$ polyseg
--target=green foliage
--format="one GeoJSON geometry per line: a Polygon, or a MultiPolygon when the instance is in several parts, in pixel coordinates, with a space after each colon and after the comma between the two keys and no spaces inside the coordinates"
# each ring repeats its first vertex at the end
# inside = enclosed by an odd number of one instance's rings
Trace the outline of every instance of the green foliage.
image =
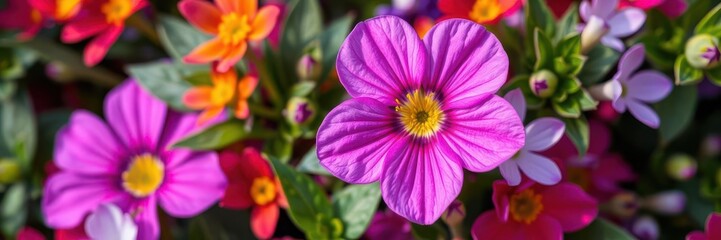
{"type": "MultiPolygon", "coordinates": [[[[707,13],[704,17],[698,24],[695,29],[695,34],[712,33],[717,33],[721,27],[721,3],[707,13]]],[[[721,37],[721,36],[716,35],[716,37],[721,37]]]]}
{"type": "Polygon", "coordinates": [[[703,79],[703,71],[699,69],[692,67],[684,55],[679,55],[676,60],[674,67],[675,77],[675,83],[678,85],[686,85],[695,84],[699,82],[703,79]]]}
{"type": "Polygon", "coordinates": [[[618,226],[608,221],[601,218],[597,218],[592,224],[587,227],[577,232],[571,233],[566,235],[566,238],[570,240],[634,240],[635,238],[629,233],[625,230],[618,226]]]}
{"type": "Polygon", "coordinates": [[[373,216],[381,198],[381,194],[378,183],[372,184],[349,186],[335,193],[333,197],[333,205],[335,211],[345,227],[343,237],[347,239],[358,239],[365,231],[373,216]]]}
{"type": "Polygon", "coordinates": [[[192,51],[192,50],[206,41],[211,39],[211,36],[201,32],[183,20],[179,18],[167,15],[160,15],[158,19],[159,23],[157,27],[161,43],[166,50],[174,59],[179,60],[192,51]]]}
{"type": "Polygon", "coordinates": [[[297,167],[297,171],[305,173],[315,174],[322,175],[331,175],[325,168],[320,165],[319,160],[317,156],[316,147],[312,147],[305,155],[300,162],[297,167]]]}
{"type": "Polygon", "coordinates": [[[339,49],[349,32],[355,15],[349,14],[332,22],[319,37],[322,54],[321,60],[322,68],[319,81],[323,82],[327,77],[335,65],[335,63],[339,49]]]}
{"type": "Polygon", "coordinates": [[[9,155],[18,160],[25,171],[29,170],[34,156],[37,142],[37,128],[29,97],[26,92],[17,92],[11,100],[5,101],[0,103],[0,131],[2,139],[0,139],[0,155],[9,155]]]}
{"type": "Polygon", "coordinates": [[[181,111],[186,111],[188,110],[183,103],[182,99],[185,93],[191,86],[185,79],[195,74],[195,70],[201,69],[203,67],[186,65],[178,63],[174,64],[166,61],[157,61],[153,62],[133,65],[127,67],[127,72],[136,79],[139,84],[153,95],[165,102],[174,109],[181,111]]]}
{"type": "Polygon", "coordinates": [[[540,29],[536,28],[533,34],[534,38],[534,48],[536,59],[534,67],[534,71],[538,71],[544,69],[553,69],[554,65],[554,59],[556,55],[554,52],[554,48],[551,41],[540,29]]]}
{"type": "Polygon", "coordinates": [[[588,149],[590,132],[589,127],[587,120],[583,117],[574,119],[564,118],[563,120],[565,124],[566,134],[576,147],[580,155],[584,155],[588,149]]]}
{"type": "Polygon", "coordinates": [[[528,0],[526,4],[527,11],[525,11],[526,29],[526,36],[534,36],[535,29],[537,28],[544,32],[548,36],[555,36],[555,19],[552,13],[546,4],[544,0],[528,0]]]}
{"type": "Polygon", "coordinates": [[[28,215],[27,207],[28,201],[28,193],[26,185],[23,183],[16,183],[9,187],[2,198],[0,205],[0,229],[4,235],[10,239],[12,239],[16,232],[24,225],[28,215]]]}
{"type": "Polygon", "coordinates": [[[705,76],[714,84],[718,86],[721,86],[721,66],[717,66],[717,67],[711,69],[707,69],[705,72],[706,74],[705,76]]]}
{"type": "Polygon", "coordinates": [[[574,3],[569,6],[569,7],[565,14],[558,20],[554,37],[554,42],[558,42],[565,38],[569,35],[574,34],[579,34],[577,29],[579,16],[577,9],[578,9],[577,5],[574,3]]]}
{"type": "Polygon", "coordinates": [[[687,128],[693,118],[696,111],[697,101],[697,86],[682,86],[680,87],[675,87],[671,93],[662,101],[656,104],[656,110],[660,119],[659,133],[663,142],[669,142],[674,139],[687,128]]]}
{"type": "Polygon", "coordinates": [[[211,126],[198,132],[192,134],[180,140],[173,144],[173,148],[187,148],[197,150],[215,150],[220,149],[233,143],[242,140],[246,139],[263,138],[270,134],[261,130],[248,131],[243,122],[235,119],[231,119],[211,126]]]}
{"type": "Polygon", "coordinates": [[[586,62],[578,75],[578,77],[583,84],[587,86],[590,86],[603,80],[608,80],[606,78],[608,74],[615,66],[620,57],[620,53],[610,48],[599,44],[592,48],[588,53],[586,62]]]}
{"type": "MultiPolygon", "coordinates": [[[[283,68],[294,69],[299,59],[306,51],[309,46],[322,32],[323,22],[322,14],[318,0],[295,0],[288,3],[290,10],[284,24],[282,35],[280,41],[280,51],[283,55],[283,68]]],[[[295,71],[286,71],[290,73],[295,71]]],[[[294,77],[289,79],[295,79],[294,77]]],[[[289,76],[284,77],[288,78],[289,76]]]]}

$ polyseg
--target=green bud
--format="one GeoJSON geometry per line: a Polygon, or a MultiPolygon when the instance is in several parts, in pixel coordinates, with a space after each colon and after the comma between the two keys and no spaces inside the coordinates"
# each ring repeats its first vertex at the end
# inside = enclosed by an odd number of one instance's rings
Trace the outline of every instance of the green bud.
{"type": "Polygon", "coordinates": [[[10,159],[0,159],[0,184],[6,184],[14,182],[19,179],[21,171],[19,164],[15,161],[10,159]]]}
{"type": "Polygon", "coordinates": [[[296,70],[299,77],[303,80],[317,80],[320,76],[320,74],[322,67],[320,63],[320,55],[317,50],[312,52],[304,55],[300,58],[296,66],[296,70]]]}
{"type": "Polygon", "coordinates": [[[532,92],[537,96],[542,98],[546,98],[550,97],[555,93],[558,83],[558,79],[554,73],[548,70],[543,69],[537,72],[532,75],[529,80],[529,85],[532,92]]]}
{"type": "Polygon", "coordinates": [[[711,35],[705,34],[701,34],[693,37],[686,43],[685,51],[685,55],[690,65],[695,68],[700,69],[709,69],[714,67],[718,65],[721,55],[719,52],[719,40],[711,35]]]}
{"type": "Polygon", "coordinates": [[[697,164],[696,160],[692,157],[686,154],[675,154],[670,157],[666,163],[666,170],[668,175],[675,180],[684,181],[688,180],[694,177],[696,173],[697,169],[697,164]]]}
{"type": "Polygon", "coordinates": [[[316,110],[315,106],[308,99],[300,97],[292,97],[288,102],[286,108],[286,114],[287,121],[293,124],[302,125],[311,122],[315,116],[316,110]]]}

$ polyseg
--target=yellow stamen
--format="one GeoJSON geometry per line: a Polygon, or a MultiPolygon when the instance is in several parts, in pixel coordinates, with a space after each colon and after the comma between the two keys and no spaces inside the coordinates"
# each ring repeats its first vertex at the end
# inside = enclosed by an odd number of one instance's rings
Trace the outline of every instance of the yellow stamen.
{"type": "Polygon", "coordinates": [[[257,205],[264,205],[269,203],[275,200],[276,196],[276,187],[274,181],[267,177],[260,177],[253,180],[252,185],[250,191],[251,197],[257,205]]]}
{"type": "Polygon", "coordinates": [[[484,23],[489,22],[497,18],[501,14],[502,14],[501,10],[501,6],[499,0],[476,0],[475,4],[469,14],[470,19],[474,20],[478,23],[484,23]]]}
{"type": "Polygon", "coordinates": [[[59,20],[64,20],[68,19],[73,16],[76,12],[74,11],[79,4],[81,4],[81,0],[56,0],[56,2],[55,17],[59,20]]]}
{"type": "Polygon", "coordinates": [[[442,124],[445,119],[445,115],[440,106],[440,104],[433,93],[425,93],[420,90],[416,90],[412,93],[406,94],[406,99],[402,102],[396,98],[397,105],[394,110],[399,113],[400,121],[406,132],[416,137],[429,137],[436,133],[440,129],[442,124]]]}
{"type": "Polygon", "coordinates": [[[542,196],[534,193],[530,188],[519,193],[514,194],[511,198],[510,203],[510,214],[514,220],[528,224],[532,223],[538,216],[543,209],[543,206],[541,202],[542,196]]]}
{"type": "Polygon", "coordinates": [[[229,70],[228,72],[222,73],[212,73],[213,88],[211,92],[211,102],[213,106],[222,106],[232,101],[235,94],[236,85],[237,81],[237,75],[233,72],[231,72],[235,70],[229,70]]]}
{"type": "Polygon", "coordinates": [[[241,41],[245,41],[251,29],[247,15],[240,15],[233,12],[222,16],[222,21],[218,28],[219,36],[223,42],[228,45],[235,45],[241,42],[241,41]]]}
{"type": "Polygon", "coordinates": [[[132,14],[132,5],[131,0],[110,0],[101,6],[101,11],[106,15],[106,21],[111,24],[120,25],[132,14]]]}
{"type": "Polygon", "coordinates": [[[164,164],[151,154],[143,154],[133,158],[127,170],[122,173],[122,184],[125,190],[136,197],[145,197],[155,192],[162,182],[164,177],[164,164]]]}

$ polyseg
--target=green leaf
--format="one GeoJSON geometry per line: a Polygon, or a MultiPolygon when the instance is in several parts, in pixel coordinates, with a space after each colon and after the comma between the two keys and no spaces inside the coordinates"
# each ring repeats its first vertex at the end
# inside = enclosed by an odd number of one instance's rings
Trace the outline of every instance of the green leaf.
{"type": "Polygon", "coordinates": [[[534,32],[534,50],[536,58],[536,62],[534,66],[534,70],[538,71],[543,69],[552,70],[554,65],[554,60],[555,56],[553,46],[550,39],[539,29],[537,27],[534,32]]]}
{"type": "Polygon", "coordinates": [[[359,185],[352,185],[347,187],[340,191],[335,193],[333,197],[333,204],[335,211],[342,222],[344,226],[344,232],[343,236],[347,239],[358,239],[365,231],[377,208],[380,201],[381,195],[378,182],[373,184],[359,185]]]}
{"type": "Polygon", "coordinates": [[[289,214],[292,221],[308,235],[318,234],[318,230],[322,228],[318,219],[319,218],[334,216],[332,207],[327,197],[321,188],[309,177],[296,171],[292,168],[273,157],[270,157],[270,161],[280,181],[289,205],[289,214]]]}
{"type": "Polygon", "coordinates": [[[159,36],[161,43],[168,53],[175,59],[179,60],[189,53],[195,48],[205,42],[211,39],[211,36],[204,33],[198,30],[180,18],[168,15],[160,15],[158,21],[159,23],[157,27],[159,36]]]}
{"type": "Polygon", "coordinates": [[[17,83],[14,81],[0,81],[0,101],[5,101],[13,96],[13,95],[17,89],[17,83]]]}
{"type": "MultiPolygon", "coordinates": [[[[567,35],[578,32],[577,28],[578,24],[578,17],[579,19],[576,3],[570,5],[564,16],[558,21],[554,38],[554,42],[558,42],[567,37],[567,35]]],[[[580,47],[579,50],[580,52],[580,47]]]]}
{"type": "Polygon", "coordinates": [[[29,170],[34,156],[37,142],[37,129],[35,119],[29,97],[26,92],[22,91],[17,93],[14,97],[8,101],[0,103],[0,133],[2,133],[2,139],[3,145],[7,151],[11,152],[14,157],[21,161],[24,170],[29,170]]]}
{"type": "Polygon", "coordinates": [[[579,80],[586,86],[589,86],[606,79],[608,72],[616,66],[616,63],[620,57],[621,54],[612,49],[599,44],[589,51],[586,62],[583,64],[583,68],[578,75],[579,80]]]}
{"type": "Polygon", "coordinates": [[[695,84],[699,82],[703,79],[703,71],[695,68],[691,66],[684,54],[677,57],[674,65],[674,69],[675,81],[676,85],[686,85],[695,84]]]}
{"type": "Polygon", "coordinates": [[[721,86],[721,67],[714,67],[716,68],[709,69],[705,71],[706,73],[707,78],[713,83],[718,86],[721,86]]]}
{"type": "Polygon", "coordinates": [[[294,84],[291,89],[291,96],[298,97],[305,97],[309,95],[314,90],[316,86],[315,82],[305,81],[294,84]]]}
{"type": "Polygon", "coordinates": [[[587,227],[577,232],[571,233],[566,235],[566,238],[570,240],[632,240],[636,239],[624,229],[602,218],[598,218],[587,227]]]}
{"type": "Polygon", "coordinates": [[[320,165],[319,160],[317,156],[316,147],[314,146],[307,152],[298,165],[296,169],[300,172],[321,175],[326,175],[330,176],[331,175],[324,167],[320,165]]]}
{"type": "Polygon", "coordinates": [[[581,48],[581,39],[580,34],[575,34],[569,35],[560,40],[556,49],[558,56],[565,57],[573,57],[580,56],[581,48]]]}
{"type": "Polygon", "coordinates": [[[188,110],[182,102],[183,94],[192,87],[185,79],[184,75],[191,75],[198,71],[208,70],[200,66],[192,66],[181,64],[173,64],[166,61],[158,61],[127,66],[127,72],[138,81],[138,82],[144,89],[149,91],[151,94],[165,102],[173,108],[177,110],[184,111],[188,110]]]}
{"type": "Polygon", "coordinates": [[[189,75],[184,77],[184,80],[194,86],[211,86],[213,85],[212,81],[212,77],[210,71],[199,71],[192,73],[189,75]]]}
{"type": "Polygon", "coordinates": [[[240,140],[253,137],[256,135],[247,131],[243,122],[238,120],[233,119],[209,127],[201,131],[188,136],[178,141],[172,145],[172,148],[187,148],[195,150],[213,150],[220,149],[240,140]]]}
{"type": "Polygon", "coordinates": [[[573,94],[573,98],[578,102],[580,106],[583,111],[595,110],[598,104],[592,97],[585,89],[581,89],[583,90],[577,92],[573,94]]]}
{"type": "Polygon", "coordinates": [[[555,32],[555,17],[546,4],[544,0],[529,0],[527,2],[525,14],[527,32],[526,36],[532,36],[534,33],[534,29],[537,28],[541,29],[543,32],[549,36],[554,36],[555,32]]]}
{"type": "Polygon", "coordinates": [[[699,22],[695,29],[695,34],[711,33],[712,29],[718,27],[721,23],[721,4],[719,4],[716,6],[705,15],[703,19],[699,22]]]}
{"type": "Polygon", "coordinates": [[[412,224],[412,233],[415,239],[425,240],[447,239],[448,234],[444,227],[443,227],[437,222],[431,225],[424,225],[412,224]]]}
{"type": "Polygon", "coordinates": [[[37,154],[35,158],[37,160],[44,161],[52,159],[56,133],[68,122],[72,112],[70,109],[60,109],[41,113],[38,115],[38,147],[37,154]]]}
{"type": "Polygon", "coordinates": [[[566,134],[569,138],[574,144],[580,155],[585,155],[588,149],[590,132],[588,123],[584,116],[579,118],[573,119],[566,118],[562,119],[565,124],[565,129],[566,134]]]}
{"type": "Polygon", "coordinates": [[[288,6],[291,6],[288,16],[284,23],[282,34],[280,41],[280,50],[286,63],[285,67],[295,67],[298,61],[309,43],[317,38],[322,31],[323,24],[322,17],[322,12],[319,5],[318,0],[296,0],[289,3],[288,6]]]}
{"type": "MultiPolygon", "coordinates": [[[[697,0],[695,1],[689,1],[689,6],[680,18],[675,20],[681,23],[681,27],[685,30],[690,30],[698,26],[701,19],[705,17],[711,8],[712,1],[697,0]]],[[[668,19],[665,15],[663,16],[668,19]]]]}
{"type": "Polygon", "coordinates": [[[672,92],[662,101],[656,104],[656,110],[659,116],[660,120],[659,132],[661,137],[664,142],[669,142],[678,136],[691,122],[696,111],[697,101],[697,86],[680,86],[674,88],[672,92]]]}
{"type": "Polygon", "coordinates": [[[565,101],[561,102],[558,102],[554,101],[552,105],[555,111],[560,115],[565,118],[577,118],[581,116],[581,109],[579,104],[575,101],[566,97],[565,101]]]}
{"type": "Polygon", "coordinates": [[[335,65],[336,60],[339,49],[349,32],[355,15],[349,14],[332,22],[320,36],[320,46],[322,54],[321,60],[322,68],[320,76],[320,82],[324,81],[332,70],[335,65]]]}
{"type": "Polygon", "coordinates": [[[0,228],[6,236],[15,236],[16,232],[24,225],[27,218],[27,207],[26,205],[28,201],[27,188],[24,183],[16,183],[9,188],[5,193],[0,206],[0,228]]]}

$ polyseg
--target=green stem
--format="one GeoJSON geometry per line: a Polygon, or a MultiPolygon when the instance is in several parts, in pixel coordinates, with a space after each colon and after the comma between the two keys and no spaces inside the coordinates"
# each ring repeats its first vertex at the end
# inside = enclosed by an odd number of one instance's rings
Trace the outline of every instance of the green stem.
{"type": "Polygon", "coordinates": [[[249,106],[250,112],[260,117],[261,117],[274,120],[280,119],[281,115],[277,112],[260,105],[253,104],[249,104],[249,106]]]}
{"type": "Polygon", "coordinates": [[[130,17],[126,20],[126,24],[138,30],[152,42],[157,45],[161,46],[158,33],[151,23],[141,16],[139,12],[130,17]]]}
{"type": "Polygon", "coordinates": [[[277,87],[273,82],[268,71],[266,66],[264,62],[259,59],[255,54],[252,49],[247,49],[247,55],[248,59],[252,64],[256,66],[259,74],[259,78],[260,83],[264,86],[272,103],[277,109],[281,109],[283,105],[283,102],[277,87]]]}

